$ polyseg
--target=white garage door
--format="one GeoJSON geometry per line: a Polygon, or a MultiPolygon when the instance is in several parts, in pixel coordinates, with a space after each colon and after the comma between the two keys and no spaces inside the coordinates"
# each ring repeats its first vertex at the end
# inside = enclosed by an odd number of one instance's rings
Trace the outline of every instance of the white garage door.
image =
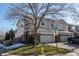
{"type": "Polygon", "coordinates": [[[42,43],[46,43],[55,42],[54,37],[53,35],[40,35],[40,42],[42,43]]]}
{"type": "Polygon", "coordinates": [[[60,40],[61,38],[61,42],[67,42],[67,40],[68,36],[61,36],[60,40]]]}

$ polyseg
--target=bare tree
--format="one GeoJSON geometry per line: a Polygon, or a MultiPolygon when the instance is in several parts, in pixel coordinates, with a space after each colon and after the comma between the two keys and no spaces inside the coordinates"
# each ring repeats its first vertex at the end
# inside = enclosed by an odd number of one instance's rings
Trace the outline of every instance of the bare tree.
{"type": "Polygon", "coordinates": [[[69,11],[73,20],[75,23],[76,26],[77,24],[77,23],[79,20],[79,11],[78,7],[79,5],[77,4],[71,4],[70,9],[69,7],[69,11]]]}
{"type": "MultiPolygon", "coordinates": [[[[62,13],[63,10],[67,9],[67,8],[66,4],[54,3],[40,3],[42,4],[36,3],[24,3],[20,4],[10,4],[13,6],[8,13],[8,17],[7,15],[8,19],[13,19],[11,20],[16,19],[20,20],[18,19],[21,18],[19,19],[23,18],[25,18],[21,20],[27,21],[26,20],[26,18],[29,19],[34,26],[35,42],[35,46],[38,42],[37,37],[37,32],[40,25],[40,24],[44,18],[50,16],[54,18],[58,18],[56,17],[60,16],[58,17],[63,16],[62,13]],[[29,16],[30,14],[32,17],[32,18],[29,16]],[[38,20],[38,16],[39,18],[39,23],[38,20]]],[[[30,23],[29,22],[29,24],[30,24],[30,23]]]]}
{"type": "MultiPolygon", "coordinates": [[[[76,25],[79,25],[77,24],[79,21],[79,8],[78,10],[79,4],[71,4],[71,8],[70,6],[69,12],[71,13],[71,16],[75,25],[76,25]]],[[[76,26],[75,26],[74,31],[74,37],[77,36],[79,35],[77,33],[76,34],[77,30],[76,26]]]]}

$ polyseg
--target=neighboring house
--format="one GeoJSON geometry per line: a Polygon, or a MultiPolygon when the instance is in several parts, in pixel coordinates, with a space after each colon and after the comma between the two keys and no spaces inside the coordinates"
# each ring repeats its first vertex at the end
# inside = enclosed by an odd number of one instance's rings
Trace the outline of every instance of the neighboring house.
{"type": "Polygon", "coordinates": [[[5,38],[5,34],[1,32],[0,33],[0,42],[2,42],[5,38]]]}
{"type": "Polygon", "coordinates": [[[69,29],[68,30],[72,32],[79,32],[79,25],[77,25],[67,24],[69,25],[69,29]]]}
{"type": "Polygon", "coordinates": [[[79,26],[77,25],[78,26],[74,26],[76,27],[75,29],[78,33],[79,31],[79,26]]]}
{"type": "MultiPolygon", "coordinates": [[[[43,43],[55,42],[55,39],[54,34],[55,30],[57,30],[59,34],[59,40],[57,41],[67,41],[67,37],[71,35],[71,32],[68,31],[68,24],[63,20],[56,20],[45,18],[44,18],[42,22],[41,21],[40,26],[37,32],[38,33],[40,34],[39,38],[41,39],[39,40],[42,44],[43,43]],[[63,38],[64,38],[64,39],[63,40],[63,38]]],[[[29,34],[33,34],[34,30],[34,27],[32,23],[28,20],[28,22],[22,21],[24,20],[19,20],[17,24],[17,30],[15,36],[15,38],[21,37],[24,33],[25,32],[29,32],[29,34]],[[30,25],[27,24],[28,23],[30,22],[30,25]],[[25,25],[26,22],[26,26],[25,25]]],[[[39,22],[39,18],[38,16],[38,20],[39,22]]]]}
{"type": "Polygon", "coordinates": [[[76,31],[75,27],[76,29],[75,25],[69,24],[68,25],[68,30],[71,32],[75,32],[76,31]]]}
{"type": "MultiPolygon", "coordinates": [[[[77,25],[75,25],[69,24],[69,31],[73,33],[74,34],[75,32],[78,36],[79,34],[79,26],[77,25]]],[[[73,34],[73,36],[74,36],[74,35],[73,34]]]]}

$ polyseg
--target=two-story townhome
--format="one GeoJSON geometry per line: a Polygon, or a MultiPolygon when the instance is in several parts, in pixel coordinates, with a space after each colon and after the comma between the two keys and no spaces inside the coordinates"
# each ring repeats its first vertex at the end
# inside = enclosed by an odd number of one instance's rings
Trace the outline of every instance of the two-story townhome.
{"type": "MultiPolygon", "coordinates": [[[[68,24],[63,20],[55,20],[47,18],[44,18],[40,25],[38,31],[36,32],[40,34],[39,39],[41,40],[38,40],[42,43],[56,42],[55,41],[54,33],[56,29],[57,31],[59,34],[58,42],[59,41],[67,41],[67,37],[71,35],[71,32],[68,31],[68,24]]],[[[29,23],[29,21],[26,22],[25,21],[21,20],[19,20],[17,24],[17,30],[15,36],[15,38],[21,37],[24,33],[25,32],[29,32],[29,34],[32,34],[34,30],[33,28],[34,28],[33,24],[31,22],[30,25],[28,26],[25,26],[25,23],[27,24],[26,25],[29,25],[27,23],[29,23]],[[28,27],[29,27],[29,28],[28,29],[28,27]]],[[[39,18],[38,16],[38,20],[39,22],[39,18]]]]}
{"type": "MultiPolygon", "coordinates": [[[[44,19],[40,24],[39,28],[37,32],[38,33],[40,34],[39,39],[40,37],[40,41],[41,43],[50,42],[55,42],[55,40],[53,36],[53,30],[51,28],[51,21],[48,20],[50,19],[44,19]]],[[[34,30],[34,28],[33,24],[29,23],[31,24],[28,26],[25,26],[24,22],[25,24],[25,21],[21,20],[19,20],[17,24],[17,30],[15,36],[15,38],[21,37],[24,33],[25,32],[29,32],[29,34],[33,34],[34,30]],[[24,28],[26,27],[26,29],[24,28]],[[28,29],[28,27],[29,27],[29,28],[28,29]]],[[[39,18],[38,19],[39,21],[39,18]]],[[[28,23],[28,22],[27,21],[27,23],[28,23]]]]}
{"type": "Polygon", "coordinates": [[[53,20],[53,25],[52,29],[57,29],[57,30],[59,34],[58,41],[61,42],[66,42],[68,37],[70,37],[72,33],[69,31],[68,30],[68,25],[65,21],[61,19],[62,20],[53,20]]]}

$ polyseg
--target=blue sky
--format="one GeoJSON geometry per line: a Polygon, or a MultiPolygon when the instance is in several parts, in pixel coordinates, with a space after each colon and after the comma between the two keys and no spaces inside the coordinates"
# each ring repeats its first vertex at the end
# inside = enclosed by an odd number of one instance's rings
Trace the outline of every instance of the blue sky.
{"type": "MultiPolygon", "coordinates": [[[[0,31],[7,31],[11,29],[11,28],[15,29],[16,28],[16,24],[12,24],[14,23],[5,19],[5,15],[7,11],[10,7],[10,4],[6,3],[8,4],[3,3],[5,4],[1,3],[3,4],[0,3],[0,31]]],[[[73,23],[71,18],[69,17],[64,17],[63,19],[67,20],[66,21],[66,22],[71,23],[73,23]]]]}
{"type": "Polygon", "coordinates": [[[16,24],[12,24],[14,23],[10,21],[5,19],[5,17],[6,13],[10,6],[10,4],[1,4],[0,2],[0,31],[7,31],[11,29],[11,28],[15,29],[16,28],[16,24]]]}

